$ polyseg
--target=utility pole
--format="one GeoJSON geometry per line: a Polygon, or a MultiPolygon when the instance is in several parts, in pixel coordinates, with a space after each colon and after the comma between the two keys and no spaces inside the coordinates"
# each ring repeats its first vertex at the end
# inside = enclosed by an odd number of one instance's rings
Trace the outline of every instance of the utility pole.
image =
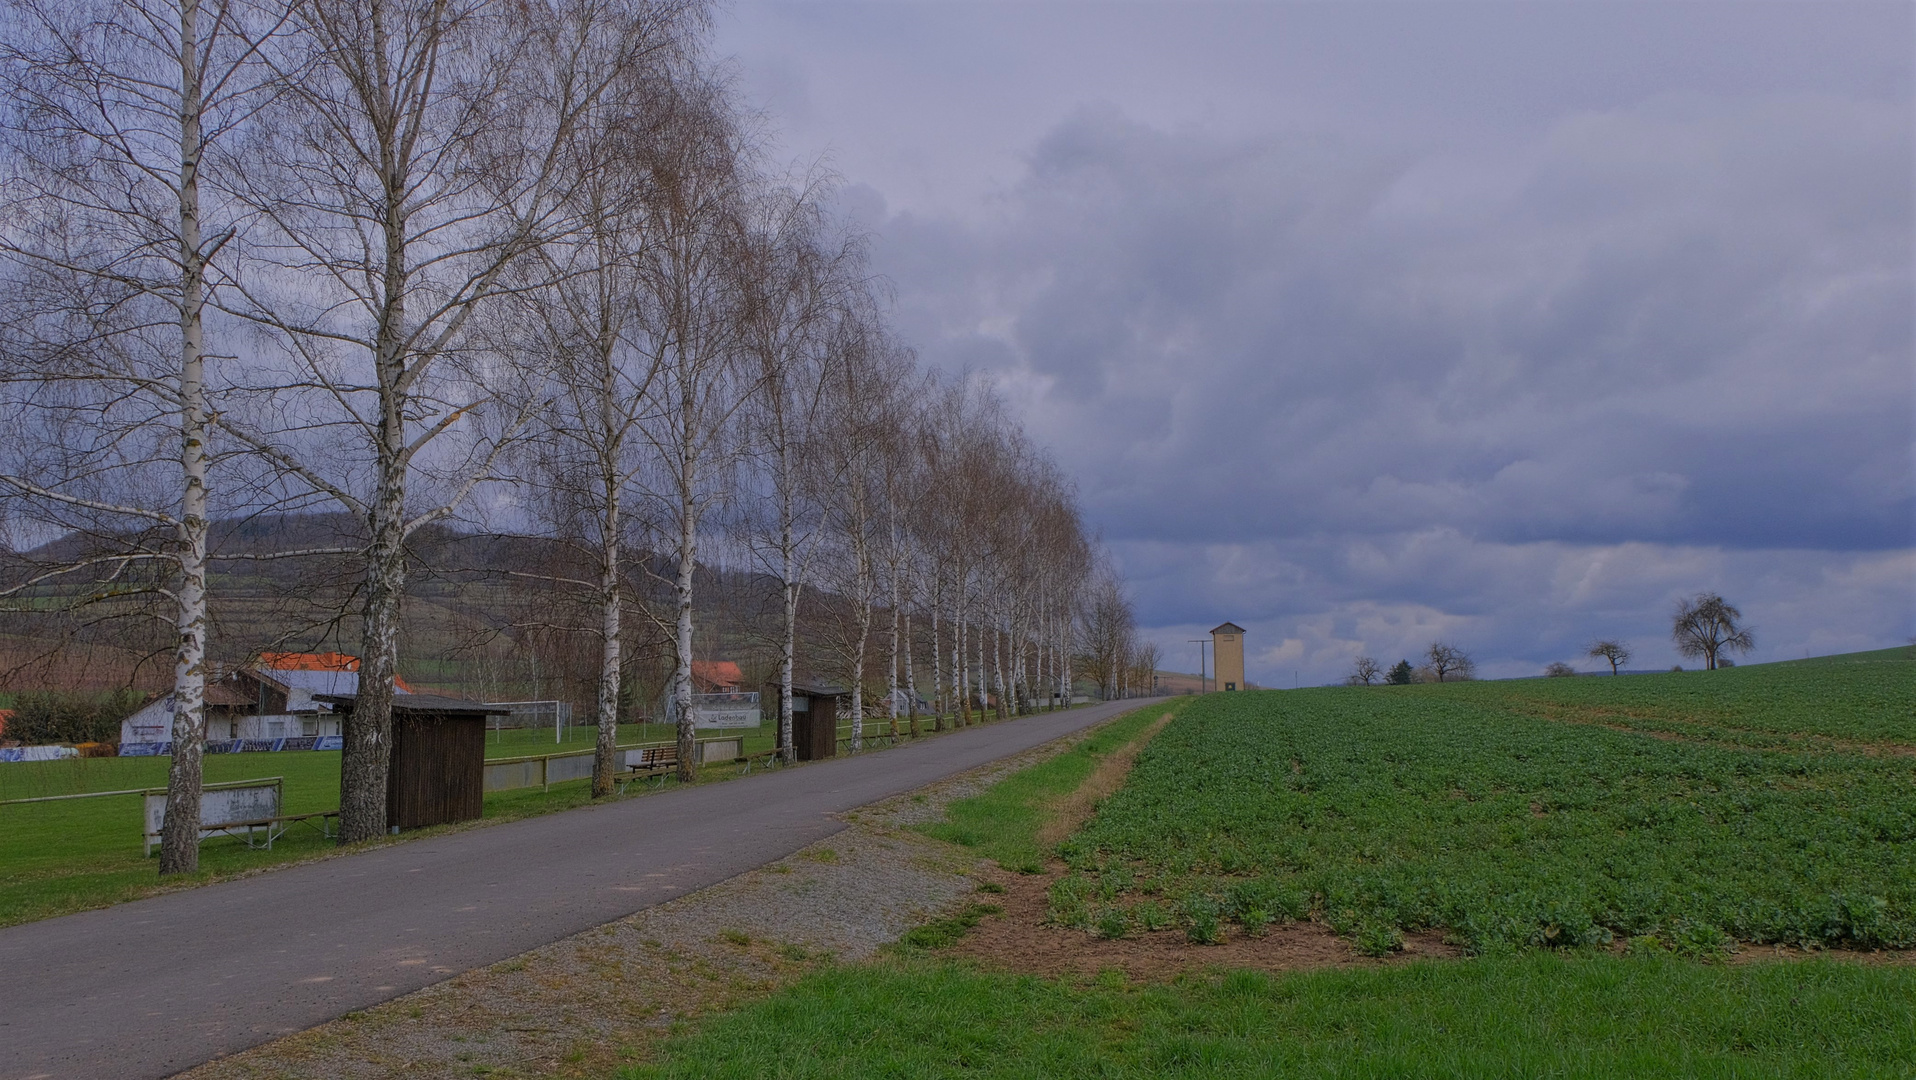
{"type": "Polygon", "coordinates": [[[1210,642],[1206,639],[1188,639],[1190,643],[1200,644],[1200,693],[1208,692],[1207,670],[1205,655],[1205,646],[1210,642]]]}

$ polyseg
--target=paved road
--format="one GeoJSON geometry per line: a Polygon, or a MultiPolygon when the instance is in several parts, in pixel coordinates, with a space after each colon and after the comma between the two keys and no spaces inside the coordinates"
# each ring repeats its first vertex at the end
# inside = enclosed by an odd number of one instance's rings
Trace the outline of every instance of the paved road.
{"type": "Polygon", "coordinates": [[[143,1078],[167,1075],[546,944],[776,860],[844,828],[834,814],[918,787],[1079,730],[1143,702],[1123,702],[974,728],[893,749],[432,838],[0,931],[0,1078],[143,1078]]]}

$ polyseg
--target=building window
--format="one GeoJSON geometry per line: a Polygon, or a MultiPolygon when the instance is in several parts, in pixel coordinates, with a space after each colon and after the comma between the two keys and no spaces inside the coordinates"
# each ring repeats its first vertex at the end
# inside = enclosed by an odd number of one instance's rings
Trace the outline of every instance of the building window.
{"type": "Polygon", "coordinates": [[[1235,682],[1227,682],[1224,688],[1228,691],[1235,691],[1237,688],[1235,682]]]}

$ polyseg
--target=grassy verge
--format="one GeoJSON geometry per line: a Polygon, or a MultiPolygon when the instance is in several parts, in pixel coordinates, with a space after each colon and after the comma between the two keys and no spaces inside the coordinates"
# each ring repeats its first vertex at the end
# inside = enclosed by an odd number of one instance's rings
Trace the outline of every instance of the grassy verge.
{"type": "Polygon", "coordinates": [[[1128,985],[1114,975],[1090,981],[1050,980],[919,962],[828,969],[767,1000],[714,1020],[667,1044],[661,1062],[620,1070],[622,1080],[692,1077],[1101,1077],[1243,1077],[1342,1078],[1411,1077],[1876,1077],[1916,1075],[1916,979],[1908,969],[1829,961],[1709,967],[1665,957],[1531,956],[1268,976],[1238,971],[1163,985],[1128,985]]]}
{"type": "Polygon", "coordinates": [[[1055,805],[1083,786],[1104,759],[1127,746],[1166,712],[1176,708],[1153,705],[1128,713],[1093,732],[1073,748],[1005,778],[978,796],[955,801],[946,808],[947,821],[923,826],[923,831],[936,838],[968,847],[1013,871],[1037,874],[1047,853],[1038,838],[1055,805]]]}

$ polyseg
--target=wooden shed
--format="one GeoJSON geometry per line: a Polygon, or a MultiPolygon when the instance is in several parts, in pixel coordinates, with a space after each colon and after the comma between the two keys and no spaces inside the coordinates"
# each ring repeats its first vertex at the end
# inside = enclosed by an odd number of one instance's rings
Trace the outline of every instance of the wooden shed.
{"type": "MultiPolygon", "coordinates": [[[[393,702],[393,739],[388,777],[387,822],[390,829],[409,829],[480,818],[483,814],[485,738],[489,717],[509,714],[509,708],[464,699],[428,694],[395,695],[393,702]]],[[[354,695],[326,695],[341,712],[352,713],[354,695]]]]}
{"type": "MultiPolygon", "coordinates": [[[[848,693],[845,688],[831,685],[793,683],[793,740],[796,760],[811,761],[835,756],[837,737],[837,701],[848,693]]],[[[776,703],[780,692],[777,683],[768,686],[768,699],[776,703]]]]}

